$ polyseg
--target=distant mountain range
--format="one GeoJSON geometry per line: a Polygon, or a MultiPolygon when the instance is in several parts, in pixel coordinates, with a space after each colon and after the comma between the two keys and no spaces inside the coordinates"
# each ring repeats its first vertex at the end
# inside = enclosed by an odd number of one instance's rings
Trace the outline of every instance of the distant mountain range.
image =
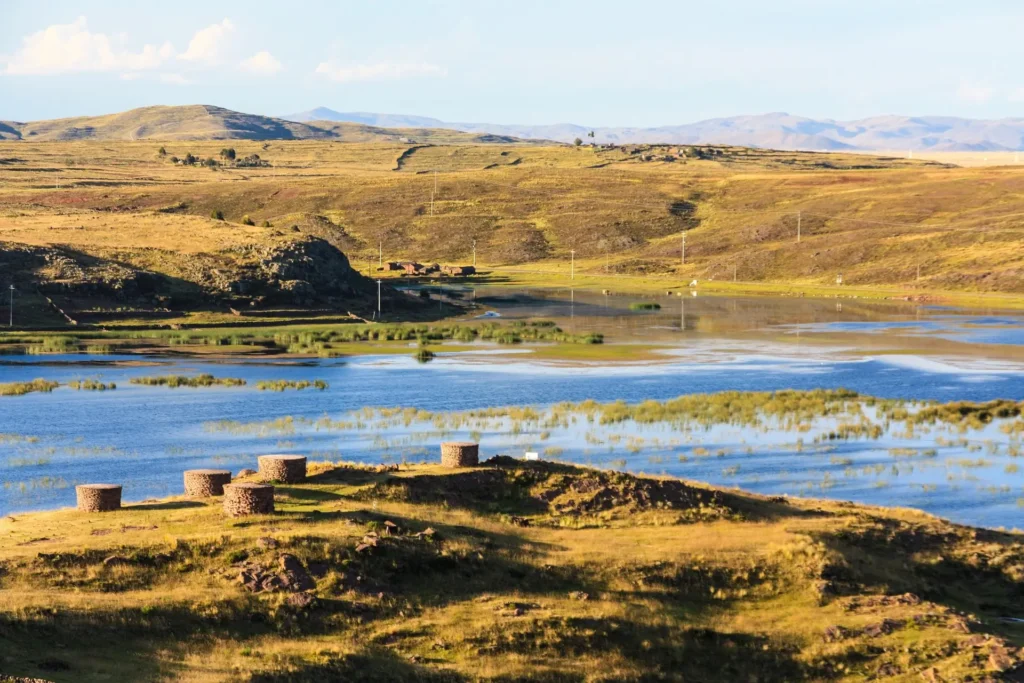
{"type": "Polygon", "coordinates": [[[431,117],[361,112],[340,112],[324,108],[278,117],[242,113],[210,105],[146,107],[109,115],[28,122],[0,121],[0,139],[75,140],[326,139],[344,142],[420,142],[441,144],[571,142],[577,137],[588,142],[591,129],[598,143],[722,144],[773,149],[853,151],[1024,151],[1024,119],[978,120],[949,117],[916,117],[882,116],[853,121],[818,120],[781,113],[713,119],[690,124],[656,127],[591,128],[573,124],[529,125],[448,122],[431,117]]]}
{"type": "Polygon", "coordinates": [[[724,144],[763,148],[805,150],[853,150],[868,151],[891,150],[941,151],[1024,151],[1024,118],[983,120],[936,116],[909,117],[901,116],[880,116],[852,121],[807,118],[783,113],[718,118],[687,124],[646,128],[636,127],[589,127],[572,124],[528,125],[451,122],[420,116],[355,112],[339,112],[322,107],[280,117],[285,120],[298,122],[321,121],[349,122],[388,127],[446,128],[465,132],[570,142],[577,138],[590,142],[588,134],[592,129],[597,143],[617,143],[724,144]]]}

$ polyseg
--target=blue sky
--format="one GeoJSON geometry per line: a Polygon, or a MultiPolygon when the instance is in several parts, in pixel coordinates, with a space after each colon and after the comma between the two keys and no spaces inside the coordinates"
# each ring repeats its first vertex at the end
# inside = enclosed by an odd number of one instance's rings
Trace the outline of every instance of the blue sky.
{"type": "Polygon", "coordinates": [[[847,119],[882,114],[935,114],[993,118],[1024,114],[1024,4],[1017,0],[823,0],[619,1],[414,2],[216,1],[178,0],[166,3],[4,0],[0,32],[0,119],[28,120],[117,111],[144,105],[206,103],[254,113],[283,114],[323,105],[337,110],[419,114],[454,121],[638,126],[667,125],[720,116],[784,111],[808,116],[847,119]]]}

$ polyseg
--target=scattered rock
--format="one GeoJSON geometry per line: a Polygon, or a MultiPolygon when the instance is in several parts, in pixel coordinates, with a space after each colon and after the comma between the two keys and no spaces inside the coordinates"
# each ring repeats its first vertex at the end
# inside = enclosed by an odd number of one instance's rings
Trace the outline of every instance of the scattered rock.
{"type": "Polygon", "coordinates": [[[573,591],[569,593],[569,598],[574,600],[585,601],[589,600],[590,597],[588,593],[581,591],[573,591]]]}
{"type": "Polygon", "coordinates": [[[1011,655],[1008,649],[1004,647],[995,647],[991,651],[987,661],[987,668],[992,671],[1000,672],[1004,672],[1014,668],[1017,662],[1011,655]]]}
{"type": "Polygon", "coordinates": [[[938,670],[934,667],[926,669],[920,673],[920,677],[925,681],[929,683],[941,683],[942,679],[939,675],[938,670]]]}
{"type": "Polygon", "coordinates": [[[526,518],[514,515],[510,515],[509,520],[510,524],[519,527],[530,527],[530,520],[526,518]]]}
{"type": "Polygon", "coordinates": [[[280,573],[274,573],[255,563],[243,564],[239,572],[238,580],[246,589],[252,592],[271,592],[279,590],[284,590],[295,593],[303,592],[315,588],[316,582],[295,555],[283,554],[278,559],[280,573]]]}
{"type": "Polygon", "coordinates": [[[824,642],[829,643],[838,642],[846,639],[852,634],[851,630],[839,625],[832,625],[827,627],[823,635],[824,642]]]}
{"type": "Polygon", "coordinates": [[[884,635],[890,634],[897,630],[901,629],[905,626],[905,622],[892,619],[884,619],[883,621],[876,624],[869,625],[863,628],[861,632],[865,637],[874,638],[884,635]]]}
{"type": "Polygon", "coordinates": [[[362,552],[377,547],[379,539],[378,535],[374,532],[365,535],[359,544],[355,548],[356,552],[362,552]]]}
{"type": "Polygon", "coordinates": [[[300,610],[307,610],[315,607],[317,601],[315,596],[309,593],[303,592],[302,592],[289,595],[284,602],[291,607],[300,610]]]}
{"type": "Polygon", "coordinates": [[[315,582],[298,559],[294,556],[289,554],[284,554],[279,557],[279,565],[282,570],[282,574],[278,577],[284,589],[294,592],[299,592],[309,590],[315,588],[315,582]]]}
{"type": "Polygon", "coordinates": [[[278,547],[278,541],[272,537],[261,537],[257,539],[257,544],[260,548],[267,549],[274,549],[278,547]]]}
{"type": "Polygon", "coordinates": [[[241,470],[237,473],[236,478],[238,478],[256,475],[257,474],[256,470],[250,469],[251,468],[246,468],[241,470]]]}
{"type": "Polygon", "coordinates": [[[876,677],[883,678],[897,676],[903,673],[902,669],[897,665],[890,663],[885,663],[879,667],[876,673],[876,677]]]}

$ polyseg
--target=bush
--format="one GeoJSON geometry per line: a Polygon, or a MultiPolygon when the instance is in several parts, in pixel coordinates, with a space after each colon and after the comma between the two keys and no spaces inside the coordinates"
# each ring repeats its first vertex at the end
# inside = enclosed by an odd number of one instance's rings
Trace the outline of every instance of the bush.
{"type": "Polygon", "coordinates": [[[205,166],[212,168],[220,165],[216,159],[209,157],[203,162],[205,166]]]}
{"type": "Polygon", "coordinates": [[[214,210],[211,214],[211,218],[215,220],[224,221],[224,215],[221,210],[214,210]]]}
{"type": "Polygon", "coordinates": [[[268,220],[264,220],[262,224],[262,227],[267,228],[273,227],[270,221],[268,220]]]}
{"type": "Polygon", "coordinates": [[[647,311],[660,310],[661,308],[660,304],[653,302],[634,302],[629,305],[630,310],[637,311],[647,311]]]}
{"type": "Polygon", "coordinates": [[[242,218],[241,222],[243,225],[250,226],[254,226],[255,224],[253,220],[247,215],[246,215],[242,218]]]}
{"type": "Polygon", "coordinates": [[[158,151],[158,155],[162,157],[167,155],[165,154],[167,154],[165,147],[161,146],[158,151]]]}
{"type": "Polygon", "coordinates": [[[229,160],[234,160],[236,157],[236,151],[232,148],[223,148],[220,153],[221,158],[229,160]]]}

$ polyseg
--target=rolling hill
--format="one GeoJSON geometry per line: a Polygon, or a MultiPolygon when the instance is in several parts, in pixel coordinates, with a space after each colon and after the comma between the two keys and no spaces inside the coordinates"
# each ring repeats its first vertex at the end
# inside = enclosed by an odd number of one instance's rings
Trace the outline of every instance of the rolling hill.
{"type": "Polygon", "coordinates": [[[1024,151],[1024,118],[993,120],[979,120],[937,116],[912,117],[902,116],[880,116],[846,122],[827,119],[815,119],[779,113],[711,119],[687,124],[656,127],[589,127],[568,123],[545,125],[530,125],[448,122],[427,117],[359,112],[339,112],[321,107],[313,110],[280,117],[287,121],[306,122],[314,120],[341,121],[380,126],[412,125],[525,138],[536,138],[568,142],[578,137],[585,140],[592,129],[597,143],[725,144],[749,147],[798,150],[849,151],[905,150],[943,152],[1024,151]]]}
{"type": "Polygon", "coordinates": [[[500,144],[520,141],[513,137],[498,134],[461,132],[417,123],[413,121],[395,121],[393,125],[403,125],[401,129],[383,127],[379,124],[368,125],[364,122],[315,121],[311,123],[290,121],[272,117],[242,113],[211,105],[189,105],[185,106],[151,106],[103,116],[69,118],[30,122],[0,121],[0,140],[67,141],[95,140],[106,141],[154,140],[162,141],[209,140],[330,140],[344,142],[403,142],[408,140],[445,144],[500,144]]]}

